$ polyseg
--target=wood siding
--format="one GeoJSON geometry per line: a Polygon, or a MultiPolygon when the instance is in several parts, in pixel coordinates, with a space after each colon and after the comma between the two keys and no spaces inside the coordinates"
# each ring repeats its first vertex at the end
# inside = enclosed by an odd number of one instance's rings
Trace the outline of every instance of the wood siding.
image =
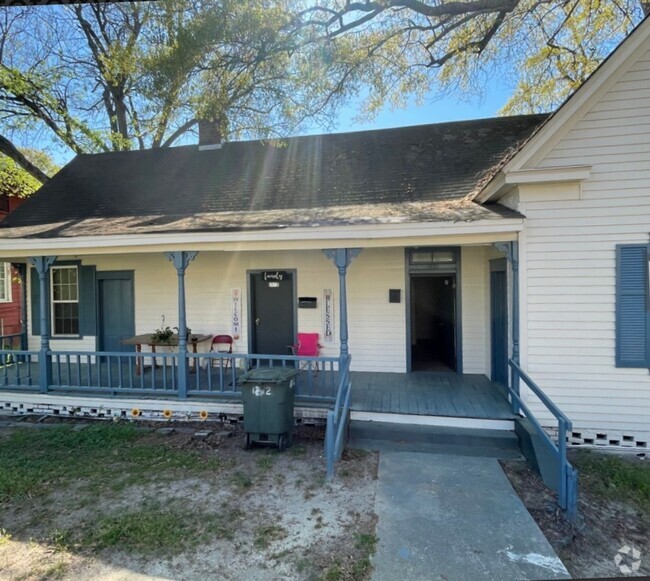
{"type": "MultiPolygon", "coordinates": [[[[523,362],[530,375],[573,420],[576,429],[627,432],[650,432],[650,376],[647,369],[620,369],[615,367],[615,250],[618,243],[648,243],[650,227],[650,60],[649,50],[590,109],[568,134],[547,154],[537,167],[591,165],[590,178],[581,184],[523,186],[519,188],[519,210],[527,217],[522,238],[522,332],[523,362]]],[[[540,406],[533,402],[533,409],[543,415],[540,406]]]]}
{"type": "MultiPolygon", "coordinates": [[[[321,353],[328,356],[337,356],[339,351],[338,273],[335,267],[319,250],[300,251],[238,252],[201,252],[188,268],[186,278],[188,326],[196,333],[230,333],[231,288],[240,288],[242,292],[242,335],[235,345],[236,352],[246,352],[248,347],[247,270],[267,270],[297,269],[297,296],[318,297],[318,309],[298,309],[298,329],[302,332],[320,332],[322,341],[322,295],[325,288],[333,289],[334,298],[335,342],[327,343],[321,353]]],[[[353,358],[353,369],[357,371],[402,372],[406,371],[406,271],[404,247],[403,248],[364,249],[348,269],[348,302],[350,348],[353,358]],[[401,303],[390,303],[388,299],[389,289],[401,289],[401,303]]],[[[165,314],[165,325],[177,326],[177,282],[175,269],[161,254],[142,255],[103,255],[82,257],[82,264],[96,266],[97,271],[134,270],[136,333],[152,332],[161,325],[161,316],[165,314]]],[[[488,270],[487,255],[489,247],[473,246],[462,249],[463,319],[463,347],[466,373],[489,374],[487,292],[488,270]]],[[[95,350],[95,337],[87,336],[77,340],[55,339],[50,343],[55,350],[95,350]]],[[[29,348],[38,349],[39,337],[29,334],[29,348]]]]}

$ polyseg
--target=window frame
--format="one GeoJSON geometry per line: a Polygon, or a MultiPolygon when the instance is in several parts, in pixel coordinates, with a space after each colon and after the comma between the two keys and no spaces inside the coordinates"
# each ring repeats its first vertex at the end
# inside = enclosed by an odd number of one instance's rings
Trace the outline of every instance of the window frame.
{"type": "Polygon", "coordinates": [[[1,264],[3,264],[4,276],[5,296],[0,298],[0,303],[4,304],[13,302],[12,289],[12,276],[11,263],[5,262],[1,264]]]}
{"type": "Polygon", "coordinates": [[[80,269],[78,264],[57,264],[50,267],[50,295],[49,299],[50,313],[50,331],[52,338],[81,338],[81,320],[80,269]],[[54,304],[77,304],[77,321],[78,333],[57,333],[55,326],[55,311],[54,304]],[[56,270],[65,270],[76,270],[76,300],[64,299],[54,299],[54,274],[56,270]]]}

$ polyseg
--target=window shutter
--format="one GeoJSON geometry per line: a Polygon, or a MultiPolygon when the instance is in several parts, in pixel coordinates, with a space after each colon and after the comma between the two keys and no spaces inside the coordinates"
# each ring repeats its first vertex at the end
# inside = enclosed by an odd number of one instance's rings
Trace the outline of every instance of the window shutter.
{"type": "Polygon", "coordinates": [[[616,366],[621,367],[645,368],[649,366],[647,354],[648,350],[647,322],[648,314],[648,245],[622,245],[617,247],[616,320],[616,366]]]}
{"type": "Polygon", "coordinates": [[[96,304],[96,266],[79,266],[79,290],[80,328],[80,335],[87,336],[95,336],[97,327],[96,322],[97,305],[96,304]]]}
{"type": "Polygon", "coordinates": [[[30,268],[30,299],[31,307],[30,311],[31,315],[31,335],[40,335],[40,293],[39,278],[35,268],[30,268]]]}

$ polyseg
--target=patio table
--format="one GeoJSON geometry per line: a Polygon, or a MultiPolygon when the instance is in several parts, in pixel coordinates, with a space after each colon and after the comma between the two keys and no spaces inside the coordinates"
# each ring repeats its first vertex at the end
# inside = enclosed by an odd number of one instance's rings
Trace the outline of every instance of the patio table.
{"type": "MultiPolygon", "coordinates": [[[[169,347],[177,347],[179,338],[177,334],[173,335],[168,341],[162,342],[152,340],[152,334],[141,334],[121,341],[122,345],[135,345],[137,354],[142,352],[142,345],[146,345],[150,347],[153,354],[156,354],[156,346],[169,347]]],[[[212,335],[195,334],[191,334],[188,339],[187,345],[192,347],[192,353],[197,353],[197,345],[212,338],[212,335]]],[[[140,376],[144,357],[136,357],[136,374],[140,376]]],[[[154,369],[157,367],[155,355],[152,366],[154,369]]],[[[197,365],[195,359],[192,369],[197,365]]]]}

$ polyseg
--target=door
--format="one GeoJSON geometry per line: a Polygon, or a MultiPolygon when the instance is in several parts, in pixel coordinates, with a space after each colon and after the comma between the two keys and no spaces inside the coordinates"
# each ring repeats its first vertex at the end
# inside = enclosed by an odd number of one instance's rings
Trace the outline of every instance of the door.
{"type": "Polygon", "coordinates": [[[506,385],[508,376],[508,336],[507,295],[507,277],[504,265],[502,270],[500,264],[491,264],[490,281],[491,325],[491,358],[492,380],[506,385]]]}
{"type": "Polygon", "coordinates": [[[98,284],[98,306],[99,312],[98,347],[99,351],[116,352],[133,351],[135,346],[123,345],[121,340],[135,336],[133,273],[105,273],[97,272],[98,284]]]}
{"type": "Polygon", "coordinates": [[[294,273],[289,271],[267,271],[263,272],[250,273],[250,319],[251,353],[276,355],[286,355],[291,353],[289,347],[295,343],[295,314],[294,273]]]}
{"type": "Polygon", "coordinates": [[[456,352],[456,274],[445,274],[432,276],[426,275],[411,276],[410,300],[411,306],[411,370],[416,371],[457,371],[456,352]]]}

